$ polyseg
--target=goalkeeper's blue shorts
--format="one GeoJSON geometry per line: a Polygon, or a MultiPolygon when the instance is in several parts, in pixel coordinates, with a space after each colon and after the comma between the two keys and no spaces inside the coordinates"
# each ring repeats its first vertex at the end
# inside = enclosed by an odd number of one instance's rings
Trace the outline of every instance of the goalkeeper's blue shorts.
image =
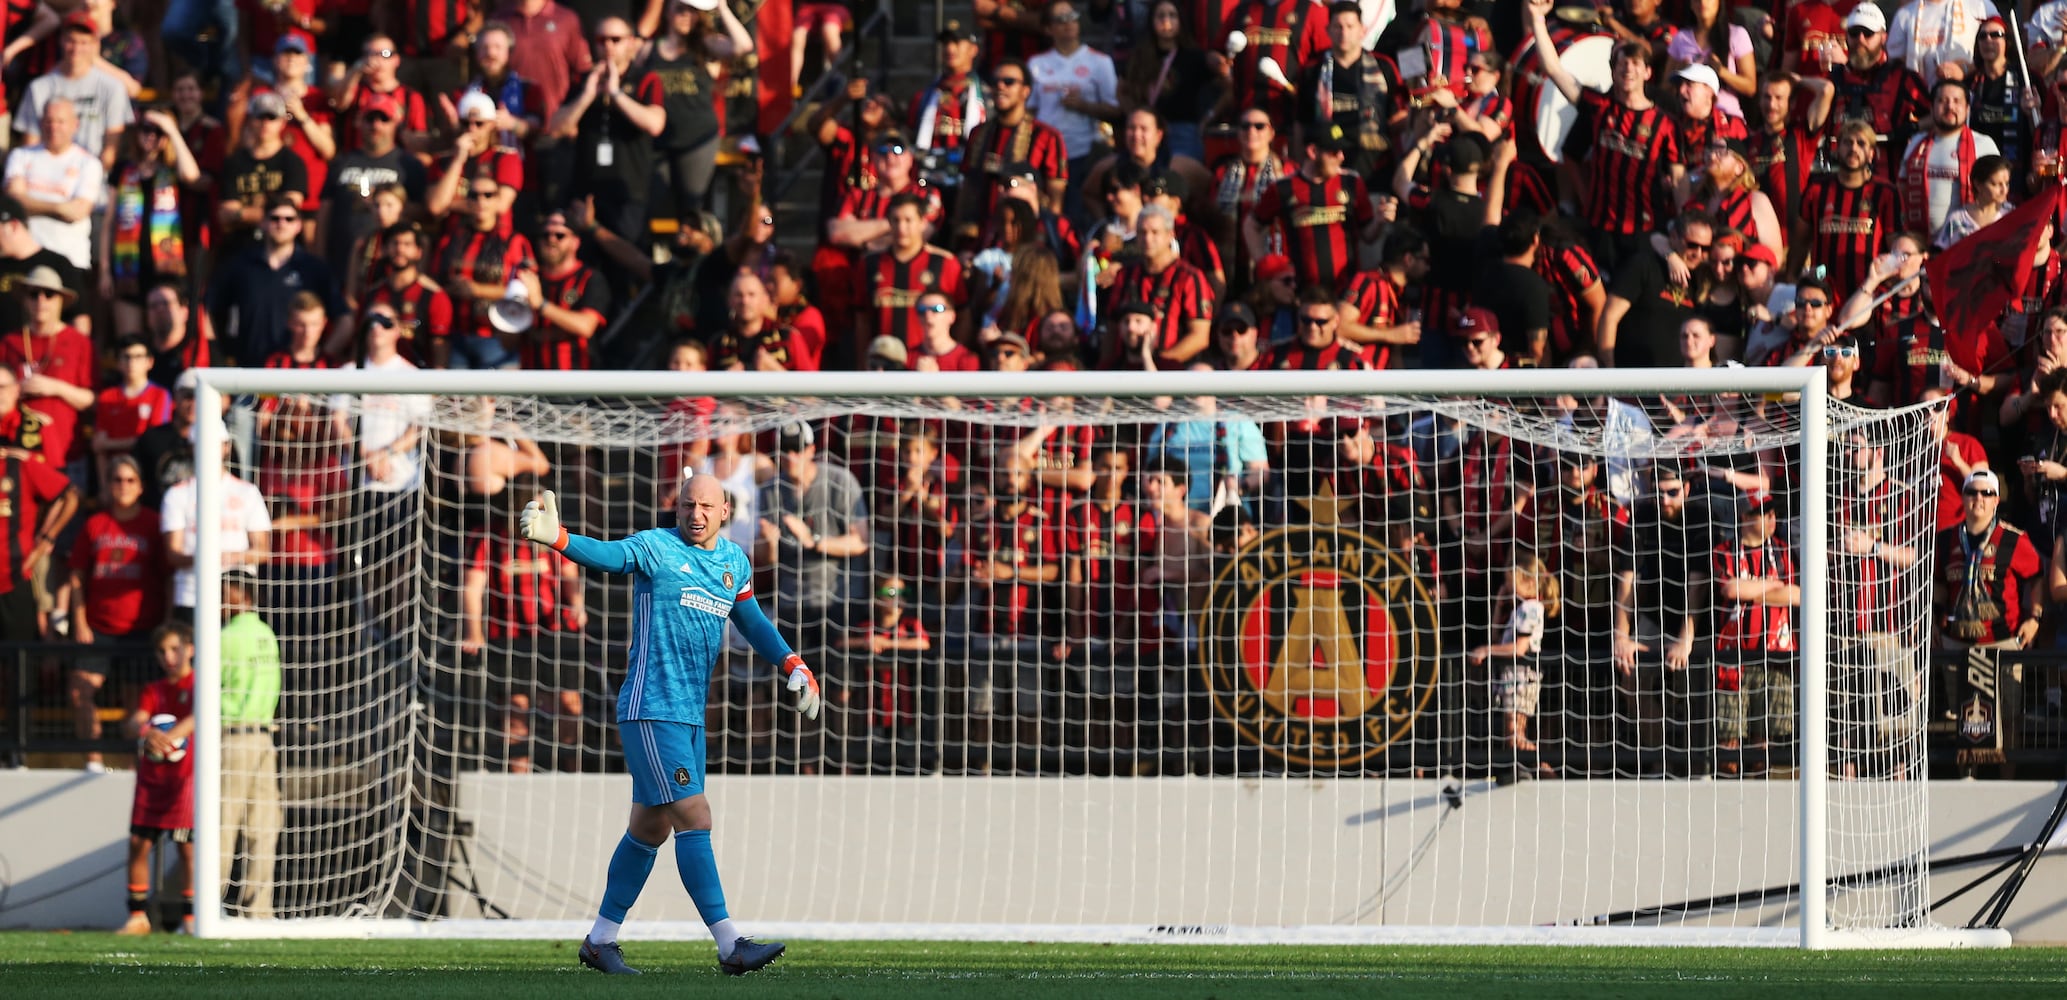
{"type": "Polygon", "coordinates": [[[658,806],[704,793],[706,746],[704,726],[651,719],[620,722],[619,729],[626,767],[634,783],[633,801],[643,805],[658,806]]]}

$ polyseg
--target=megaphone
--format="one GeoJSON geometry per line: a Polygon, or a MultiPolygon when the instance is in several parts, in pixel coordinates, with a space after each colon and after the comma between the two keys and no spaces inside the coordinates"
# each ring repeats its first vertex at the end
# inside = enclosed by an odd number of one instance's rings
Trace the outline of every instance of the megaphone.
{"type": "Polygon", "coordinates": [[[1279,63],[1273,57],[1265,56],[1260,59],[1258,65],[1258,72],[1265,79],[1287,91],[1295,91],[1294,87],[1286,77],[1279,63]]]}
{"type": "Polygon", "coordinates": [[[490,325],[497,331],[507,334],[525,333],[535,323],[535,314],[529,303],[529,290],[521,279],[512,279],[507,286],[504,298],[491,303],[488,308],[490,325]]]}

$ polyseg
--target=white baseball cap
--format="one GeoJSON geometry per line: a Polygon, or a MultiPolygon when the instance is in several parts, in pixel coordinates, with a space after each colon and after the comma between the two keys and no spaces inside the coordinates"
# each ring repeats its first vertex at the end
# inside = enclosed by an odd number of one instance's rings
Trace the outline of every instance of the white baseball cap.
{"type": "Polygon", "coordinates": [[[1884,13],[1876,3],[1866,2],[1856,6],[1844,21],[1844,28],[1864,27],[1878,34],[1887,31],[1887,21],[1884,13]]]}
{"type": "Polygon", "coordinates": [[[494,100],[480,90],[470,90],[462,97],[457,106],[458,115],[462,121],[477,119],[494,119],[498,113],[494,100]]]}
{"type": "Polygon", "coordinates": [[[1676,79],[1704,84],[1710,88],[1712,92],[1720,93],[1720,83],[1718,75],[1713,68],[1704,64],[1693,64],[1680,69],[1676,75],[1676,79]]]}
{"type": "Polygon", "coordinates": [[[1962,491],[1969,491],[1978,486],[1993,490],[1999,494],[2001,491],[1999,479],[1995,473],[1987,469],[1980,469],[1969,474],[1964,481],[1962,491]]]}

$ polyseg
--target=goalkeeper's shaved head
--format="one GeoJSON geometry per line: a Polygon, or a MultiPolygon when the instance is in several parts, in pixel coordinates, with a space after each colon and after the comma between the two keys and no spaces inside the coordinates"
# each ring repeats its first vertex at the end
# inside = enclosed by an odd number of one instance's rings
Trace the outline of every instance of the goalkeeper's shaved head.
{"type": "Polygon", "coordinates": [[[706,548],[713,548],[724,527],[731,519],[731,498],[717,477],[707,474],[691,473],[685,469],[685,477],[677,502],[678,531],[691,544],[706,548]]]}

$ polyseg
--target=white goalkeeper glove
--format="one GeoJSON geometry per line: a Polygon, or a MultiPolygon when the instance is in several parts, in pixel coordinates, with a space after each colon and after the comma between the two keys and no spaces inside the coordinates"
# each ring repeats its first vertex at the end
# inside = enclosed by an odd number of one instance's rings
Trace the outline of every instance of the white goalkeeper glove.
{"type": "Polygon", "coordinates": [[[789,691],[797,693],[796,709],[808,719],[816,720],[821,704],[820,689],[813,673],[803,662],[801,657],[792,654],[784,664],[789,668],[787,687],[789,691]]]}
{"type": "Polygon", "coordinates": [[[523,508],[519,522],[520,533],[528,540],[563,550],[568,538],[561,522],[556,496],[548,489],[538,498],[531,501],[523,508]]]}

